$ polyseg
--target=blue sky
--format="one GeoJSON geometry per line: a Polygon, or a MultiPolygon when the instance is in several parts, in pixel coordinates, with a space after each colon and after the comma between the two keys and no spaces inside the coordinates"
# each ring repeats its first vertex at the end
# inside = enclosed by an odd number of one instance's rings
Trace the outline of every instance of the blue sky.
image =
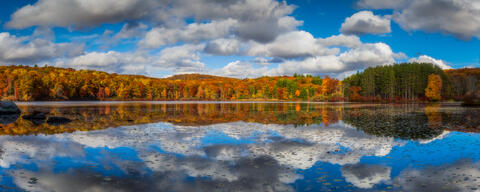
{"type": "Polygon", "coordinates": [[[105,0],[100,2],[85,0],[18,0],[3,2],[0,8],[0,65],[46,65],[79,69],[89,69],[128,74],[139,74],[160,77],[181,73],[202,73],[242,78],[248,77],[301,74],[328,75],[341,78],[368,67],[405,62],[429,62],[445,68],[480,67],[480,2],[473,0],[353,0],[334,1],[330,0],[296,0],[286,1],[264,0],[229,0],[225,1],[207,0],[192,1],[188,0],[169,1],[159,0],[105,0]]]}

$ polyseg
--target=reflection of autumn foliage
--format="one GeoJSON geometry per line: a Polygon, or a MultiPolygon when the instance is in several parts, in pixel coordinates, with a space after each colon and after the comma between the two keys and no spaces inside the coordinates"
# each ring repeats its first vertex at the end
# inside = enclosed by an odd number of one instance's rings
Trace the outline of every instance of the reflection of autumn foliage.
{"type": "Polygon", "coordinates": [[[52,134],[77,131],[84,131],[104,129],[113,127],[160,122],[166,122],[178,125],[191,126],[196,126],[239,121],[267,124],[292,124],[296,126],[300,126],[323,123],[327,126],[340,120],[340,116],[339,106],[326,106],[304,103],[224,103],[216,104],[212,103],[208,104],[157,104],[138,103],[134,104],[110,104],[91,106],[83,106],[73,107],[73,106],[61,107],[19,106],[27,114],[33,111],[39,111],[46,112],[52,115],[60,116],[64,116],[73,120],[71,123],[59,126],[54,126],[44,123],[40,125],[34,125],[33,122],[20,118],[15,122],[11,124],[1,126],[0,135],[52,134]]]}
{"type": "Polygon", "coordinates": [[[428,123],[430,128],[440,128],[442,124],[442,116],[440,112],[439,111],[439,104],[435,104],[433,105],[429,105],[425,107],[425,115],[426,115],[428,119],[428,123]]]}
{"type": "Polygon", "coordinates": [[[160,103],[156,104],[148,103],[123,103],[119,104],[108,104],[77,106],[32,106],[20,105],[21,110],[27,115],[36,110],[57,116],[62,116],[72,119],[71,123],[58,126],[49,125],[45,123],[37,125],[30,121],[19,118],[13,123],[6,125],[0,125],[0,135],[54,134],[67,132],[97,130],[122,126],[164,122],[185,126],[198,126],[241,121],[245,122],[267,124],[290,124],[295,126],[316,125],[320,127],[331,126],[341,120],[369,134],[406,138],[431,138],[441,133],[443,129],[459,131],[480,132],[480,110],[473,108],[462,108],[454,110],[454,112],[446,113],[441,110],[442,106],[436,105],[423,107],[415,105],[380,105],[360,104],[338,105],[327,105],[307,103],[210,103],[172,104],[160,103]]]}
{"type": "Polygon", "coordinates": [[[335,123],[339,121],[341,116],[341,111],[340,109],[328,110],[325,109],[325,107],[322,111],[322,122],[326,125],[324,126],[329,126],[330,124],[335,123]]]}

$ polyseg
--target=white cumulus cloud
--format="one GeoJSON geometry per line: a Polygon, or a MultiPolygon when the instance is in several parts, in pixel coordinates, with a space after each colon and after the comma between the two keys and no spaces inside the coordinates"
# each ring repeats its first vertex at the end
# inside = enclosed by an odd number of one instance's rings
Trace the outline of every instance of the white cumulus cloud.
{"type": "Polygon", "coordinates": [[[339,53],[337,49],[332,49],[328,48],[317,42],[313,35],[305,31],[295,31],[287,33],[281,35],[274,41],[270,43],[264,44],[253,42],[250,47],[248,51],[248,55],[255,56],[264,56],[272,57],[293,58],[313,56],[328,55],[339,53]]]}
{"type": "Polygon", "coordinates": [[[153,0],[104,0],[100,1],[84,0],[38,0],[35,4],[22,7],[11,16],[12,20],[6,24],[7,26],[13,28],[25,28],[33,26],[55,26],[68,27],[72,26],[77,27],[88,27],[100,25],[104,23],[113,23],[125,20],[140,19],[146,17],[148,12],[151,11],[152,7],[157,7],[161,4],[153,0]]]}
{"type": "Polygon", "coordinates": [[[356,4],[360,7],[374,9],[394,9],[393,20],[396,22],[404,29],[410,31],[416,31],[418,30],[430,32],[439,32],[452,35],[463,40],[468,40],[474,37],[480,38],[480,2],[476,0],[361,0],[356,4]]]}
{"type": "Polygon", "coordinates": [[[364,34],[385,34],[391,32],[391,24],[390,19],[383,17],[375,15],[370,11],[363,11],[356,13],[350,17],[346,18],[344,23],[342,25],[340,30],[342,33],[349,34],[363,35],[364,34]]]}
{"type": "Polygon", "coordinates": [[[47,60],[60,58],[71,57],[82,54],[84,50],[82,45],[75,44],[71,43],[54,43],[50,41],[40,38],[36,38],[32,39],[28,37],[19,37],[12,35],[7,32],[2,32],[0,35],[0,63],[9,64],[35,64],[47,60]]]}
{"type": "Polygon", "coordinates": [[[232,77],[239,78],[247,78],[256,77],[264,75],[266,75],[267,71],[266,67],[255,68],[251,63],[239,61],[235,61],[226,65],[225,67],[218,69],[212,71],[212,74],[217,75],[232,77]]]}
{"type": "Polygon", "coordinates": [[[422,55],[416,58],[412,58],[408,61],[411,63],[431,63],[436,65],[443,69],[449,69],[453,68],[449,66],[445,61],[433,58],[429,56],[425,55],[422,55]]]}
{"type": "Polygon", "coordinates": [[[240,51],[241,47],[241,43],[239,40],[232,38],[228,39],[220,38],[222,39],[217,39],[209,42],[206,46],[204,51],[207,53],[215,55],[231,55],[238,54],[240,51]]]}
{"type": "Polygon", "coordinates": [[[238,21],[231,19],[226,19],[228,20],[209,22],[211,23],[200,24],[194,23],[186,26],[182,28],[170,28],[172,29],[164,28],[155,28],[151,30],[146,34],[145,39],[141,40],[139,45],[149,48],[156,48],[171,44],[174,44],[180,41],[183,42],[195,42],[205,40],[215,39],[220,38],[226,36],[231,33],[232,27],[236,25],[238,21]]]}

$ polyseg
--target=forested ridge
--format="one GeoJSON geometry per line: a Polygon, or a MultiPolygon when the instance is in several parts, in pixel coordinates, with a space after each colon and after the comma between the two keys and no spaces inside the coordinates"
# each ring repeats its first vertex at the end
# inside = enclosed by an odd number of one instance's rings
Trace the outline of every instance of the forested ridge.
{"type": "Polygon", "coordinates": [[[178,75],[167,78],[153,78],[135,75],[121,75],[89,70],[77,70],[51,67],[7,66],[0,66],[0,95],[5,99],[22,101],[45,100],[223,100],[256,99],[301,100],[308,100],[323,97],[328,98],[341,97],[340,81],[326,77],[322,78],[310,76],[278,77],[263,77],[252,79],[239,79],[198,74],[178,75]]]}
{"type": "Polygon", "coordinates": [[[20,101],[53,100],[302,100],[325,101],[407,101],[475,98],[479,91],[480,69],[467,69],[443,70],[431,64],[399,64],[370,68],[346,78],[342,81],[326,76],[322,78],[308,75],[281,76],[275,77],[262,77],[250,79],[240,79],[197,74],[176,75],[168,78],[154,78],[137,75],[122,75],[90,70],[80,70],[51,67],[9,66],[0,66],[0,96],[4,99],[20,101]]]}

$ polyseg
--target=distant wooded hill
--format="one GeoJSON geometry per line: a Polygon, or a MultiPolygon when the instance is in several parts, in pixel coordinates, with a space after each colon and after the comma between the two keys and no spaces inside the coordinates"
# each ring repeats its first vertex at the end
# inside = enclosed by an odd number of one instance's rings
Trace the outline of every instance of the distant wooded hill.
{"type": "Polygon", "coordinates": [[[362,101],[381,100],[385,101],[400,100],[420,100],[461,99],[467,96],[474,96],[478,91],[480,75],[480,69],[473,69],[443,70],[431,64],[397,64],[366,69],[342,81],[326,76],[322,78],[308,75],[301,75],[274,77],[263,77],[251,79],[240,79],[198,74],[189,74],[177,75],[166,78],[154,78],[136,75],[122,75],[90,70],[79,70],[51,67],[7,66],[0,66],[0,96],[4,99],[23,101],[46,100],[243,100],[294,100],[339,101],[345,100],[356,101],[362,101]]]}

